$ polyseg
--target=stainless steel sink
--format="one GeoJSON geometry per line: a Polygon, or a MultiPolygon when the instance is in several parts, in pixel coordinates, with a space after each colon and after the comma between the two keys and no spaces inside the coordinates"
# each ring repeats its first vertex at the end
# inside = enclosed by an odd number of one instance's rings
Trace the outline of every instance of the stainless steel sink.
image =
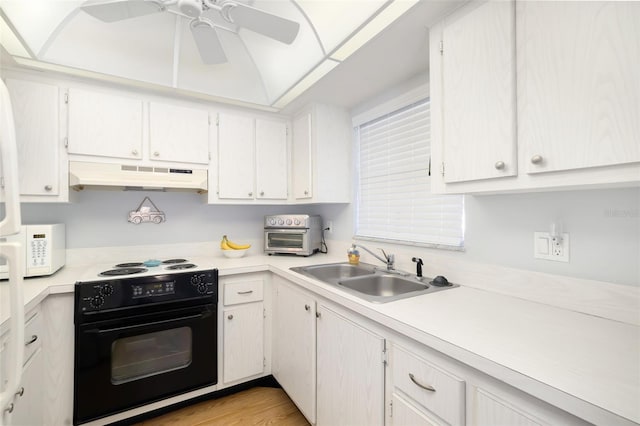
{"type": "Polygon", "coordinates": [[[348,263],[334,263],[332,264],[325,264],[302,267],[290,268],[293,270],[315,278],[322,281],[336,283],[340,280],[347,278],[355,277],[374,274],[376,270],[375,266],[366,264],[353,265],[348,263]]]}
{"type": "Polygon", "coordinates": [[[453,285],[446,287],[437,287],[428,284],[429,280],[425,278],[423,281],[402,273],[397,274],[378,269],[373,265],[362,263],[354,265],[346,263],[337,263],[314,265],[303,267],[292,267],[291,270],[334,286],[363,299],[373,303],[384,303],[442,290],[459,286],[453,285]]]}
{"type": "Polygon", "coordinates": [[[414,279],[405,278],[389,274],[380,275],[378,274],[343,280],[338,283],[341,286],[369,295],[373,296],[390,297],[411,292],[428,290],[428,286],[414,279]]]}

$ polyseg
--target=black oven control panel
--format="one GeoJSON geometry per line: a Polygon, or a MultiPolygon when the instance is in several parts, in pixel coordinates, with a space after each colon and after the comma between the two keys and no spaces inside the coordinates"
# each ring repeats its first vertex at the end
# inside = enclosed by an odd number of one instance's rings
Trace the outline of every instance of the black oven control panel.
{"type": "Polygon", "coordinates": [[[173,273],[147,276],[120,278],[108,280],[76,283],[76,306],[77,312],[83,313],[136,306],[177,301],[199,299],[213,299],[217,302],[218,273],[217,269],[201,271],[173,273]]]}

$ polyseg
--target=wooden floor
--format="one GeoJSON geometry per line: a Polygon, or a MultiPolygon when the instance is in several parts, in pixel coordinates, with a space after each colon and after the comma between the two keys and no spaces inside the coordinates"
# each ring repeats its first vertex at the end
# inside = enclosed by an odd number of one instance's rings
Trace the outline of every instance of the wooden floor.
{"type": "Polygon", "coordinates": [[[217,399],[202,402],[138,423],[137,426],[162,426],[166,425],[179,426],[212,425],[262,425],[305,426],[310,425],[297,408],[281,388],[256,387],[251,389],[217,399]]]}

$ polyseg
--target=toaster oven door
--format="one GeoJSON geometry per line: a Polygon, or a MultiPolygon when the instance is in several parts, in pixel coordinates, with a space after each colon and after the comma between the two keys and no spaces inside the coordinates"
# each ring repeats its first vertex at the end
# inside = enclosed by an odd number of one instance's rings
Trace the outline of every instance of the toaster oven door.
{"type": "Polygon", "coordinates": [[[297,253],[306,252],[308,248],[308,233],[306,229],[270,229],[265,231],[265,251],[269,253],[297,253]]]}

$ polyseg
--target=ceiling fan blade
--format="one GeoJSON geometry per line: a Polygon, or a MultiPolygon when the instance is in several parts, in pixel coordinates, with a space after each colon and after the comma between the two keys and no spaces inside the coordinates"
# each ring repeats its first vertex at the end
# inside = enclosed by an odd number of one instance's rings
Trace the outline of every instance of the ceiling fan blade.
{"type": "Polygon", "coordinates": [[[114,22],[160,12],[165,9],[161,3],[151,0],[89,0],[80,6],[81,10],[104,22],[114,22]]]}
{"type": "Polygon", "coordinates": [[[222,8],[230,7],[226,13],[232,22],[240,26],[287,44],[291,44],[295,39],[298,33],[300,25],[298,23],[241,3],[225,3],[222,8]]]}
{"type": "Polygon", "coordinates": [[[219,64],[227,62],[227,58],[218,36],[214,27],[208,23],[202,21],[194,20],[191,24],[191,31],[204,64],[219,64]]]}

